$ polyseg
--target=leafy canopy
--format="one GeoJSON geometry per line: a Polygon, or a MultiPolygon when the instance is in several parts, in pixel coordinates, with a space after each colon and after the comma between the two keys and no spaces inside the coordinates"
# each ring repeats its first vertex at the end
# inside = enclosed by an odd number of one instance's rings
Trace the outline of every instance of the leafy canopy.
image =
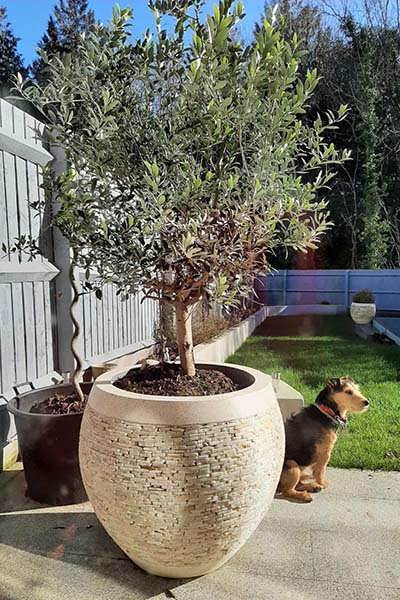
{"type": "Polygon", "coordinates": [[[344,117],[346,109],[341,107],[337,116],[331,113],[309,125],[303,119],[318,79],[316,71],[308,71],[303,78],[298,72],[302,55],[296,35],[287,42],[274,25],[273,15],[265,19],[257,32],[255,42],[245,46],[236,40],[236,24],[245,17],[241,2],[222,0],[204,20],[201,15],[201,1],[150,1],[158,34],[147,32],[135,42],[130,37],[132,10],[115,7],[109,25],[94,25],[88,38],[81,37],[77,54],[52,57],[46,66],[47,83],[18,82],[19,91],[37,106],[65,151],[70,170],[53,182],[61,205],[55,222],[70,241],[80,266],[95,271],[100,282],[113,281],[124,294],[144,287],[149,296],[190,306],[203,295],[212,295],[220,301],[233,302],[236,295],[247,293],[255,276],[268,270],[271,253],[279,246],[301,250],[314,246],[329,224],[325,203],[316,197],[333,175],[329,168],[347,156],[339,156],[333,145],[324,143],[324,133],[344,117]],[[168,15],[168,31],[163,23],[168,15]]]}

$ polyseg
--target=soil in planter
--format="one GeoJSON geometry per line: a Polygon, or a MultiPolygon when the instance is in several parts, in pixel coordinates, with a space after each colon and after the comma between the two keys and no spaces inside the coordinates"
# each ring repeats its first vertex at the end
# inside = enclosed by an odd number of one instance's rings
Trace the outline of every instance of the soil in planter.
{"type": "Polygon", "coordinates": [[[88,396],[84,395],[84,401],[80,400],[76,394],[73,393],[68,395],[61,395],[55,394],[48,398],[33,405],[30,410],[30,413],[59,415],[66,414],[82,413],[84,411],[87,401],[88,396]]]}
{"type": "Polygon", "coordinates": [[[235,391],[239,388],[230,378],[221,372],[216,370],[212,370],[198,369],[194,377],[190,377],[185,374],[179,365],[173,365],[169,364],[164,366],[164,370],[159,366],[149,366],[144,369],[131,369],[125,376],[114,383],[116,387],[127,391],[151,395],[170,396],[203,396],[221,394],[235,391]]]}

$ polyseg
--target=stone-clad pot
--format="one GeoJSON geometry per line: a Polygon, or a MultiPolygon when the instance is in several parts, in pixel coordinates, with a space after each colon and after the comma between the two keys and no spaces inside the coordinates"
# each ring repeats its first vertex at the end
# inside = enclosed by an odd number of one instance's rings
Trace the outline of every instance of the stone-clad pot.
{"type": "Polygon", "coordinates": [[[114,371],[100,376],[94,384],[82,423],[80,441],[80,463],[84,485],[98,517],[112,538],[133,561],[145,570],[156,575],[175,578],[199,576],[220,567],[239,550],[260,523],[271,503],[281,471],[284,453],[284,432],[281,414],[269,376],[250,368],[225,364],[199,364],[196,368],[215,368],[227,374],[238,383],[241,389],[231,393],[200,397],[166,397],[137,394],[119,389],[111,383],[127,373],[114,371]]]}

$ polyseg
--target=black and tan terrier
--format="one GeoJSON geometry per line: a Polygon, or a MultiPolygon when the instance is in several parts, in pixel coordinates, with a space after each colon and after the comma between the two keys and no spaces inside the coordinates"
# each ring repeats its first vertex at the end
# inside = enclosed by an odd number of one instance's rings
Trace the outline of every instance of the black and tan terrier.
{"type": "Polygon", "coordinates": [[[365,412],[368,408],[369,402],[361,393],[358,386],[353,379],[346,377],[329,379],[325,387],[318,395],[314,404],[303,408],[301,412],[289,418],[285,425],[286,443],[284,464],[277,492],[283,496],[302,502],[312,502],[312,494],[329,486],[325,478],[326,470],[333,448],[338,436],[338,430],[347,426],[346,412],[357,413],[365,412]]]}

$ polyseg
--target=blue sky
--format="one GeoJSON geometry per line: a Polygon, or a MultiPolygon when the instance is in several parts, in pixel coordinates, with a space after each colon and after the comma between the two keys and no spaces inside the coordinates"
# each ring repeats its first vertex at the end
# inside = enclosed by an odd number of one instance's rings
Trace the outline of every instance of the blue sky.
{"type": "MultiPolygon", "coordinates": [[[[35,48],[46,29],[48,19],[57,0],[0,0],[0,6],[5,6],[7,10],[8,20],[11,24],[15,35],[21,39],[18,46],[19,51],[24,58],[26,66],[35,58],[35,48]]],[[[119,0],[120,7],[131,6],[134,12],[134,24],[133,31],[134,35],[138,35],[152,25],[152,16],[147,6],[147,0],[119,0]]],[[[264,0],[242,0],[247,15],[242,23],[241,32],[244,38],[249,37],[252,33],[254,21],[258,19],[263,10],[264,0]]],[[[109,20],[115,0],[89,0],[89,6],[94,10],[98,20],[105,22],[109,20]]],[[[209,13],[216,0],[206,0],[206,9],[209,13]]]]}

